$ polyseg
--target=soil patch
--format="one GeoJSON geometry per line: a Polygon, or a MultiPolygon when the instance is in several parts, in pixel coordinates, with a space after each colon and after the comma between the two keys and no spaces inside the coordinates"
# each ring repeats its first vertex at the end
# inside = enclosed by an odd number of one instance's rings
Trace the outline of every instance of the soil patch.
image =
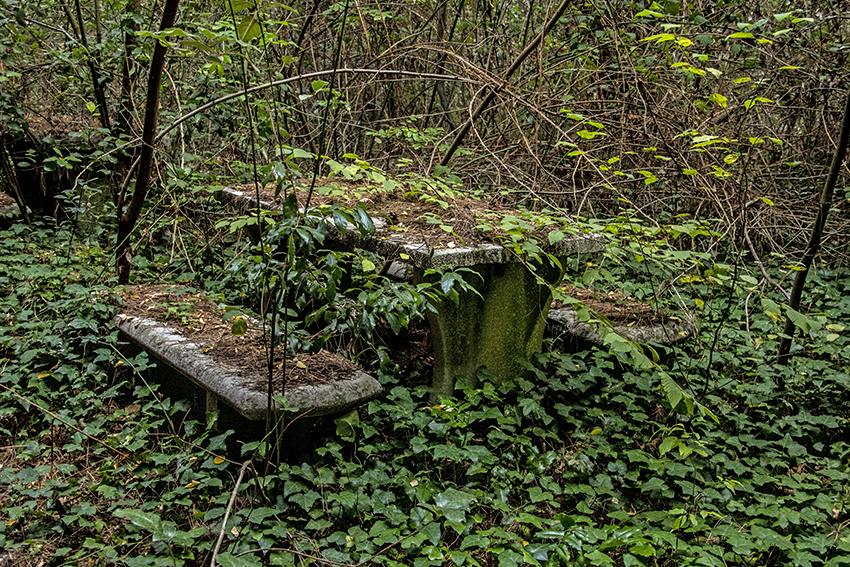
{"type": "MultiPolygon", "coordinates": [[[[564,292],[571,297],[580,301],[586,306],[615,325],[635,325],[648,326],[665,324],[671,317],[663,310],[657,311],[650,305],[618,292],[610,292],[606,293],[574,287],[563,287],[564,292]]],[[[559,301],[553,301],[552,309],[570,308],[570,306],[559,301]]]]}
{"type": "MultiPolygon", "coordinates": [[[[267,387],[268,365],[267,357],[269,337],[249,319],[245,318],[249,328],[240,336],[235,336],[231,331],[233,320],[223,321],[224,309],[190,288],[160,285],[126,286],[122,294],[125,304],[121,310],[123,314],[156,320],[165,326],[172,328],[198,345],[216,361],[237,369],[240,376],[263,392],[267,387]]],[[[323,384],[347,377],[357,370],[352,362],[324,350],[312,355],[301,353],[294,357],[284,359],[285,349],[279,344],[276,348],[273,386],[278,393],[283,386],[283,376],[286,380],[286,387],[323,384]]]]}
{"type": "MultiPolygon", "coordinates": [[[[508,234],[498,223],[507,215],[524,215],[523,219],[528,225],[524,230],[525,234],[545,240],[549,233],[562,225],[541,215],[535,220],[529,218],[527,212],[505,207],[493,199],[481,200],[469,197],[446,198],[424,190],[413,192],[397,186],[391,191],[343,179],[319,180],[310,200],[310,207],[340,203],[352,208],[362,205],[373,218],[384,219],[392,232],[407,233],[417,241],[422,241],[432,248],[464,246],[473,246],[486,242],[500,243],[508,234]],[[448,206],[444,208],[440,201],[448,206]]],[[[271,183],[260,190],[260,200],[275,207],[282,206],[287,196],[283,193],[275,195],[275,184],[271,183]]],[[[302,209],[307,203],[308,191],[300,188],[296,190],[296,197],[302,209]]],[[[255,188],[251,184],[233,187],[255,197],[255,188]]],[[[309,185],[309,180],[301,180],[302,184],[309,185]]]]}
{"type": "Polygon", "coordinates": [[[16,204],[15,199],[8,195],[4,193],[0,192],[0,208],[11,206],[16,204]]]}

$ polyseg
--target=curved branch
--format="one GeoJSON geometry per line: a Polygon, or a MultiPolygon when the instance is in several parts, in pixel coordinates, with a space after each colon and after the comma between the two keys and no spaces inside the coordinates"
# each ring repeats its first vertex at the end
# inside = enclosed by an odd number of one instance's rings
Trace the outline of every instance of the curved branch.
{"type": "MultiPolygon", "coordinates": [[[[546,22],[540,33],[535,38],[517,57],[501,78],[504,85],[522,63],[538,46],[547,35],[569,5],[572,0],[563,0],[553,14],[546,22]]],[[[446,166],[479,115],[483,112],[502,89],[502,85],[496,88],[491,89],[475,109],[458,132],[450,147],[447,151],[440,165],[446,166]]]]}
{"type": "MultiPolygon", "coordinates": [[[[219,104],[273,87],[321,76],[332,74],[334,70],[328,69],[295,76],[266,83],[220,97],[195,109],[172,123],[157,135],[156,141],[159,141],[172,130],[187,120],[210,109],[219,104]]],[[[399,76],[423,79],[430,79],[448,81],[465,82],[475,84],[480,82],[457,76],[386,69],[374,69],[346,68],[336,70],[337,73],[366,74],[399,76]]]]}

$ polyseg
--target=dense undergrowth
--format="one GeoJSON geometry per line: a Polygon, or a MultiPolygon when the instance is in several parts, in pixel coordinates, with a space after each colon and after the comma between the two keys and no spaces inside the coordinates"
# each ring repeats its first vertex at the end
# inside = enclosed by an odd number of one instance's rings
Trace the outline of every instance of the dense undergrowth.
{"type": "MultiPolygon", "coordinates": [[[[436,406],[428,403],[428,387],[412,385],[392,373],[386,360],[378,372],[387,395],[341,419],[316,451],[293,464],[265,465],[258,443],[241,444],[241,456],[226,454],[227,436],[185,417],[186,402],[167,399],[143,379],[146,358],[121,359],[109,317],[116,301],[110,256],[91,242],[75,240],[64,227],[46,223],[30,229],[18,223],[0,233],[0,549],[0,564],[207,565],[221,533],[217,562],[225,566],[282,565],[609,565],[840,565],[850,563],[847,499],[850,474],[847,467],[848,345],[841,322],[850,309],[848,273],[821,269],[814,280],[809,317],[810,333],[787,368],[772,365],[779,330],[770,295],[742,271],[717,288],[694,286],[694,297],[700,297],[699,337],[663,356],[669,365],[639,370],[604,350],[542,354],[531,378],[495,387],[489,383],[436,406]],[[665,371],[718,418],[688,414],[684,402],[671,409],[659,383],[665,371]]],[[[165,276],[138,268],[139,279],[165,276]]]]}

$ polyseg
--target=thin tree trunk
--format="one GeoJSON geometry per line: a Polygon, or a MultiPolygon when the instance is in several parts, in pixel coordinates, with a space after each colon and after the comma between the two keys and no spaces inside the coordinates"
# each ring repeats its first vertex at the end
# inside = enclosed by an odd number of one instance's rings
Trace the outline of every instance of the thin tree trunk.
{"type": "MultiPolygon", "coordinates": [[[[834,190],[847,149],[850,132],[850,89],[848,89],[843,118],[838,143],[835,149],[831,166],[820,197],[820,205],[812,231],[802,262],[803,269],[797,272],[791,292],[789,308],[798,311],[804,286],[807,278],[808,272],[821,245],[822,238],[829,211],[832,205],[834,190]]],[[[783,365],[788,363],[790,349],[796,329],[792,319],[786,315],[785,327],[778,351],[777,362],[783,365]]]]}
{"type": "Polygon", "coordinates": [[[27,204],[22,195],[16,174],[12,166],[10,157],[6,149],[4,142],[0,138],[0,172],[6,179],[7,185],[11,188],[21,213],[27,225],[33,226],[27,211],[27,204]]]}
{"type": "Polygon", "coordinates": [[[100,115],[100,122],[103,127],[108,129],[110,126],[109,114],[105,96],[104,85],[100,76],[98,60],[88,44],[81,8],[79,0],[75,0],[79,38],[86,52],[86,60],[90,70],[94,92],[100,115]]]}
{"type": "Polygon", "coordinates": [[[453,155],[460,145],[476,119],[486,109],[509,79],[527,57],[533,52],[546,36],[554,25],[559,19],[572,0],[564,0],[545,24],[541,32],[523,51],[515,60],[510,67],[504,74],[501,79],[502,84],[490,90],[484,98],[471,114],[459,131],[445,155],[440,165],[447,166],[453,155]]]}
{"type": "MultiPolygon", "coordinates": [[[[119,113],[122,128],[127,136],[131,136],[132,131],[134,110],[133,97],[138,74],[138,66],[132,54],[137,45],[135,32],[140,28],[133,18],[124,31],[124,53],[122,59],[121,105],[119,113]]],[[[126,13],[132,17],[140,11],[140,0],[129,0],[126,7],[126,13]]]]}
{"type": "MultiPolygon", "coordinates": [[[[157,40],[151,61],[148,81],[145,120],[142,138],[142,146],[135,188],[131,199],[124,212],[118,211],[118,229],[116,251],[116,269],[120,285],[128,284],[133,250],[130,244],[130,237],[140,214],[147,195],[152,167],[161,81],[167,47],[157,40]]],[[[173,27],[176,17],[179,0],[166,0],[160,27],[160,31],[173,27]]]]}

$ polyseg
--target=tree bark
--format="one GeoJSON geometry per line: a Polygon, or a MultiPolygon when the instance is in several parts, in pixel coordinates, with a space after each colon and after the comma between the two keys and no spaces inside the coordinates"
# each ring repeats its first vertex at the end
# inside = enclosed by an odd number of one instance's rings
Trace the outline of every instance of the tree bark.
{"type": "MultiPolygon", "coordinates": [[[[806,281],[808,272],[821,245],[823,233],[834,196],[834,190],[847,149],[850,132],[850,89],[848,89],[838,144],[835,149],[831,166],[820,197],[820,205],[802,262],[803,270],[797,271],[791,293],[789,308],[798,311],[804,286],[806,281]]],[[[790,349],[795,331],[795,325],[787,314],[782,338],[778,349],[777,362],[783,365],[788,363],[790,349]]]]}
{"type": "MultiPolygon", "coordinates": [[[[124,212],[118,211],[118,228],[116,248],[116,269],[120,285],[128,284],[133,250],[130,244],[130,237],[140,214],[147,195],[152,167],[161,81],[167,47],[157,40],[151,62],[148,80],[145,120],[142,138],[142,146],[135,187],[132,197],[124,212]]],[[[176,17],[179,0],[166,0],[160,27],[160,31],[173,27],[176,17]]]]}

